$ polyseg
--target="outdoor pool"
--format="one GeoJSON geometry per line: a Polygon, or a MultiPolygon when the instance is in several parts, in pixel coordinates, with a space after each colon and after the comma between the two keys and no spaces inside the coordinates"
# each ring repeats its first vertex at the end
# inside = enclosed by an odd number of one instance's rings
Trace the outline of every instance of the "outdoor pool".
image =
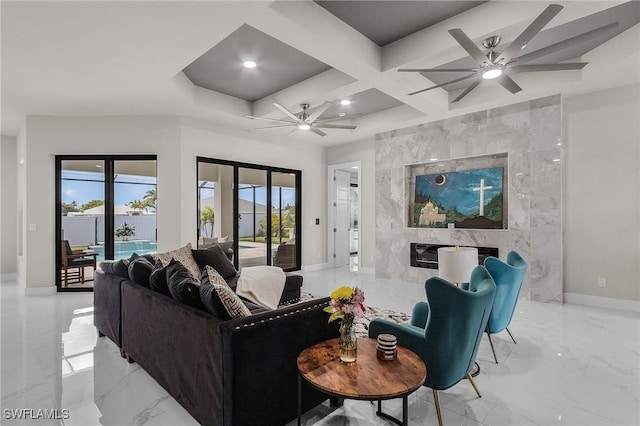
{"type": "MultiPolygon", "coordinates": [[[[133,253],[140,255],[156,252],[157,250],[157,244],[155,241],[143,240],[135,240],[131,241],[116,241],[114,249],[115,249],[114,256],[115,259],[130,258],[133,253]]],[[[99,245],[97,246],[89,246],[90,249],[98,253],[97,261],[104,260],[104,246],[99,245]]]]}

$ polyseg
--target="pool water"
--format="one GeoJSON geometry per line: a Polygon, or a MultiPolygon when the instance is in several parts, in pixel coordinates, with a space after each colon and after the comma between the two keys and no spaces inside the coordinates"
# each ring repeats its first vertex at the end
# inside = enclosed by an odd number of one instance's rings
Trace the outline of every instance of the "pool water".
{"type": "MultiPolygon", "coordinates": [[[[157,252],[157,244],[155,241],[143,240],[135,240],[131,241],[116,241],[114,249],[114,258],[117,259],[130,258],[133,253],[140,255],[157,252]]],[[[104,246],[100,245],[96,246],[89,246],[90,249],[98,253],[97,260],[99,261],[104,260],[104,246]]]]}

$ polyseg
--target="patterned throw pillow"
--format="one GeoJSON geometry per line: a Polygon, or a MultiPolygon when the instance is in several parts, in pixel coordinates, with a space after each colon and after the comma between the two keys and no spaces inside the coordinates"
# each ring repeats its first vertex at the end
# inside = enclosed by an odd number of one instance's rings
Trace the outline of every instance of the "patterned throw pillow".
{"type": "Polygon", "coordinates": [[[208,312],[209,312],[221,319],[239,318],[251,315],[250,311],[244,304],[237,294],[228,286],[220,274],[214,269],[207,265],[202,275],[202,279],[200,287],[200,296],[208,312]]]}
{"type": "Polygon", "coordinates": [[[153,255],[154,259],[161,261],[164,266],[167,266],[173,258],[174,259],[183,264],[195,278],[199,278],[201,275],[200,269],[191,252],[192,248],[191,243],[189,243],[185,246],[165,253],[157,253],[153,255]]]}

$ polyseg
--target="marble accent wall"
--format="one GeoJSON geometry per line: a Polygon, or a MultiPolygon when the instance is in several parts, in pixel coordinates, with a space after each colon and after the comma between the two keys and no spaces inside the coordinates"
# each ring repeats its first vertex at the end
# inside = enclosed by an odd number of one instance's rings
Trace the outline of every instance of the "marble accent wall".
{"type": "Polygon", "coordinates": [[[510,250],[517,250],[529,263],[529,272],[521,294],[533,301],[562,303],[563,292],[562,203],[562,120],[561,97],[558,95],[474,113],[403,129],[382,133],[376,136],[376,276],[420,283],[438,272],[410,266],[409,246],[411,242],[460,245],[498,247],[502,260],[510,250]],[[413,228],[407,227],[407,193],[409,188],[405,186],[405,165],[428,162],[433,158],[440,160],[452,159],[508,152],[508,230],[480,230],[413,228]]]}

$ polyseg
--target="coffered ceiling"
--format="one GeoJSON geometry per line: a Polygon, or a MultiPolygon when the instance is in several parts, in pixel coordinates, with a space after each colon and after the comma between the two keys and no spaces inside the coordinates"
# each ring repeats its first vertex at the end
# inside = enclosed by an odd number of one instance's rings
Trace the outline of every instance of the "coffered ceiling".
{"type": "Polygon", "coordinates": [[[500,35],[507,47],[550,3],[537,1],[250,1],[31,2],[1,1],[2,135],[16,135],[28,115],[173,115],[208,121],[225,131],[274,142],[289,138],[328,146],[362,139],[380,132],[557,93],[574,94],[640,82],[640,2],[590,1],[558,2],[565,7],[524,49],[534,50],[612,22],[619,22],[615,31],[544,58],[542,62],[579,61],[590,62],[583,70],[528,73],[513,77],[524,90],[514,95],[494,83],[483,84],[458,103],[449,102],[464,86],[451,85],[412,96],[407,95],[454,76],[396,72],[400,68],[469,67],[468,55],[447,31],[459,27],[482,49],[481,41],[490,35],[500,35]],[[316,107],[327,101],[334,103],[320,118],[355,113],[357,117],[335,123],[357,125],[355,130],[327,129],[325,138],[302,130],[289,137],[290,129],[253,130],[264,125],[245,116],[282,119],[286,116],[272,104],[276,102],[296,113],[304,102],[316,107]],[[253,69],[242,67],[247,59],[257,63],[253,69]],[[342,105],[341,100],[351,100],[351,105],[342,105]]]}

